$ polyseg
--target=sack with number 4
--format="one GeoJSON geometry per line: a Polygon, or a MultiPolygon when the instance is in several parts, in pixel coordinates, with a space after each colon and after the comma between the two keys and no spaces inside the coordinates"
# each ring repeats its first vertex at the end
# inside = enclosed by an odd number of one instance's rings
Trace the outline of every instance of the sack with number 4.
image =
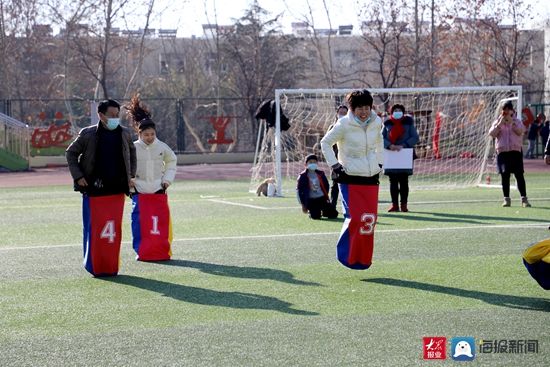
{"type": "Polygon", "coordinates": [[[83,195],[83,221],[84,229],[83,234],[84,266],[87,271],[96,277],[105,276],[113,276],[118,274],[121,239],[121,226],[124,206],[125,194],[117,194],[119,195],[99,196],[91,197],[87,195],[83,195]]]}

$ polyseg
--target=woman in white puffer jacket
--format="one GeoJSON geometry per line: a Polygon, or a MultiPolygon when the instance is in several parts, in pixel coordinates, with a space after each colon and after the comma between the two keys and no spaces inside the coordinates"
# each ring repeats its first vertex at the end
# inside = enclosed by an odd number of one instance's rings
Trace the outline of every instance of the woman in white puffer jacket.
{"type": "Polygon", "coordinates": [[[321,148],[327,162],[339,177],[339,183],[372,183],[377,182],[383,160],[383,152],[382,119],[372,110],[373,98],[367,90],[351,92],[347,98],[350,109],[345,117],[340,118],[334,126],[321,141],[321,148]],[[332,147],[336,143],[338,148],[338,157],[337,159],[332,147]]]}
{"type": "Polygon", "coordinates": [[[350,109],[345,117],[340,118],[334,126],[321,141],[321,148],[327,162],[332,168],[341,193],[343,212],[345,220],[337,245],[337,258],[343,265],[353,269],[366,269],[370,267],[372,260],[374,241],[374,231],[377,220],[378,197],[379,187],[379,175],[383,162],[383,150],[382,121],[372,109],[373,97],[367,90],[358,90],[350,93],[346,98],[350,109]],[[338,149],[337,159],[332,148],[335,143],[338,149]]]}

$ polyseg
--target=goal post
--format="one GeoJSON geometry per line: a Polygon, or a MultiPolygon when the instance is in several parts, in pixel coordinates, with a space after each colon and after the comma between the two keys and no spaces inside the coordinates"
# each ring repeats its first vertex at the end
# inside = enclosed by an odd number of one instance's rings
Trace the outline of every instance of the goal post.
{"type": "MultiPolygon", "coordinates": [[[[405,106],[407,114],[413,117],[420,139],[415,149],[418,158],[415,162],[415,171],[410,183],[412,188],[421,189],[474,186],[481,183],[490,166],[487,162],[492,152],[492,140],[487,134],[491,124],[498,115],[503,103],[508,100],[516,101],[516,111],[521,119],[522,86],[480,86],[474,87],[403,88],[368,89],[374,96],[373,109],[385,120],[392,105],[398,103],[405,106]]],[[[279,89],[275,90],[276,120],[274,128],[261,129],[256,148],[257,153],[252,169],[250,191],[255,193],[257,185],[270,176],[276,180],[277,196],[294,191],[296,178],[304,166],[303,159],[309,154],[317,154],[322,169],[329,175],[329,169],[320,150],[320,141],[331,124],[335,122],[337,105],[345,103],[345,95],[356,89],[279,89]],[[284,132],[280,128],[280,114],[281,110],[290,120],[290,128],[284,132]]]]}

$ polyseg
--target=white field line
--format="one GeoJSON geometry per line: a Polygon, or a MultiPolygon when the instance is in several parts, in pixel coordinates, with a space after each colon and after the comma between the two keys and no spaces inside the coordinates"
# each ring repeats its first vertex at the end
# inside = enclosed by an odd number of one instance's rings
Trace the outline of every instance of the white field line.
{"type": "MultiPolygon", "coordinates": [[[[301,207],[297,205],[295,206],[275,207],[268,207],[256,205],[241,203],[234,202],[220,199],[208,199],[208,201],[229,205],[245,207],[262,210],[278,210],[297,209],[301,207]]],[[[409,202],[409,205],[443,204],[480,203],[500,202],[500,200],[488,199],[473,199],[471,200],[461,200],[439,201],[425,201],[409,202]]],[[[531,202],[538,201],[543,201],[550,200],[550,198],[535,198],[530,200],[531,202]]],[[[378,206],[383,206],[387,205],[388,201],[380,201],[378,206]]]]}
{"type": "Polygon", "coordinates": [[[259,206],[250,204],[238,203],[228,201],[217,199],[208,199],[208,201],[218,203],[229,205],[238,206],[256,209],[263,210],[268,210],[271,208],[267,207],[259,206]]]}
{"type": "MultiPolygon", "coordinates": [[[[223,199],[211,199],[201,198],[200,200],[204,200],[229,205],[245,207],[261,210],[290,210],[299,209],[300,205],[292,206],[286,206],[268,207],[257,205],[233,202],[223,199]]],[[[80,207],[82,202],[76,202],[69,204],[58,204],[46,205],[42,204],[34,205],[1,205],[0,210],[17,209],[28,209],[51,208],[53,207],[57,208],[80,207]]],[[[436,204],[487,203],[496,203],[502,200],[486,199],[473,199],[471,200],[429,201],[410,201],[409,206],[419,205],[436,204]]],[[[183,202],[192,202],[197,200],[195,199],[188,199],[174,200],[170,199],[168,203],[183,202]]],[[[550,201],[550,197],[545,198],[530,198],[529,202],[550,201]]],[[[381,200],[378,206],[384,206],[391,202],[388,200],[381,200]]],[[[130,207],[131,203],[127,201],[126,206],[130,207]]],[[[239,196],[232,199],[241,199],[239,196]]],[[[515,201],[520,202],[519,198],[515,201]]]]}
{"type": "MultiPolygon", "coordinates": [[[[508,229],[541,227],[546,228],[549,224],[537,223],[520,223],[516,224],[487,225],[469,226],[441,227],[414,228],[412,229],[384,229],[376,231],[377,234],[384,233],[420,232],[430,232],[475,229],[508,229]]],[[[193,242],[208,241],[231,240],[248,240],[274,238],[305,237],[316,236],[339,235],[341,232],[315,232],[311,233],[298,233],[280,234],[258,235],[234,236],[203,237],[174,239],[172,243],[179,242],[193,242]]],[[[45,249],[75,247],[82,247],[81,243],[77,244],[46,245],[32,246],[10,247],[0,247],[0,251],[45,249]]],[[[131,244],[131,241],[125,241],[121,244],[131,244]]]]}

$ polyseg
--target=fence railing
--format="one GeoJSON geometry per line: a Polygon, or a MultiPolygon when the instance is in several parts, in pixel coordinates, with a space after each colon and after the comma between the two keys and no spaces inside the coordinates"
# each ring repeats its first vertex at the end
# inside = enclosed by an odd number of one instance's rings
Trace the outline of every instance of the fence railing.
{"type": "MultiPolygon", "coordinates": [[[[182,154],[229,153],[247,153],[254,152],[258,123],[246,108],[246,100],[235,98],[152,98],[142,100],[151,111],[156,124],[157,136],[175,151],[182,154]]],[[[12,99],[8,100],[0,100],[0,111],[27,123],[34,134],[31,143],[31,154],[50,155],[54,150],[45,148],[45,141],[37,145],[38,137],[42,137],[69,124],[70,128],[67,132],[74,137],[80,129],[91,124],[91,116],[96,114],[92,101],[77,99],[12,99]]],[[[124,107],[121,111],[122,125],[128,125],[124,107]]],[[[127,104],[128,100],[118,100],[122,105],[127,104]]],[[[52,142],[56,143],[58,140],[51,138],[52,142]]]]}
{"type": "Polygon", "coordinates": [[[30,132],[29,127],[25,124],[7,115],[0,113],[0,148],[9,155],[16,156],[12,158],[16,160],[19,158],[27,162],[27,167],[30,157],[30,132]]]}

